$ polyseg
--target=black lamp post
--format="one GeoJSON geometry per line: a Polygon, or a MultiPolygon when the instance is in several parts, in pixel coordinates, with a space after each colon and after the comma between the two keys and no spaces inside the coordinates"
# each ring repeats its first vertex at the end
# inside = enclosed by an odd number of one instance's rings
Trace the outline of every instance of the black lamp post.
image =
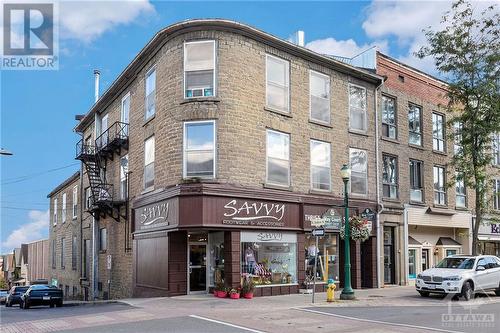
{"type": "Polygon", "coordinates": [[[351,173],[350,167],[345,163],[341,169],[341,176],[344,183],[344,222],[345,226],[344,241],[344,287],[340,295],[340,300],[351,300],[355,299],[354,291],[351,286],[351,275],[350,252],[350,225],[349,220],[348,197],[348,183],[350,179],[351,173]]]}

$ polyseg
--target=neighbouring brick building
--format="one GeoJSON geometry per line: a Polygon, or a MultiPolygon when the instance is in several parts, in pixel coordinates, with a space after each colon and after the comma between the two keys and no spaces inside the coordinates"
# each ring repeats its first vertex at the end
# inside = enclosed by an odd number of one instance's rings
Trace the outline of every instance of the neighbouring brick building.
{"type": "Polygon", "coordinates": [[[80,173],[76,172],[53,190],[47,197],[50,198],[50,212],[48,256],[48,272],[47,276],[50,283],[57,286],[63,290],[65,299],[82,299],[83,292],[80,281],[81,275],[81,265],[82,223],[80,212],[81,208],[80,192],[80,173]]]}

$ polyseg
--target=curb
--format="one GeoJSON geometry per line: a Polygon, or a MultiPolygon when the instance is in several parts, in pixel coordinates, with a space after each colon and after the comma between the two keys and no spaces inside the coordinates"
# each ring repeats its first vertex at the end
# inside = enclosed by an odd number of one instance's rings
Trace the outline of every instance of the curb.
{"type": "Polygon", "coordinates": [[[118,304],[118,303],[126,305],[131,305],[127,303],[117,300],[107,300],[103,301],[91,301],[71,302],[67,302],[63,303],[63,307],[67,307],[84,306],[93,306],[111,304],[118,304]]]}

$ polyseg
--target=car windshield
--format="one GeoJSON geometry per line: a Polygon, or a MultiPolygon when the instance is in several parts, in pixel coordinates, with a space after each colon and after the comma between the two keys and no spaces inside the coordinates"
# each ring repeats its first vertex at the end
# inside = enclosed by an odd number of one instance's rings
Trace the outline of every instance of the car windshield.
{"type": "Polygon", "coordinates": [[[459,257],[455,258],[445,258],[435,267],[438,268],[460,269],[472,269],[474,265],[475,259],[473,258],[462,258],[459,257]]]}
{"type": "Polygon", "coordinates": [[[24,292],[30,287],[16,287],[15,290],[15,292],[24,292]]]}

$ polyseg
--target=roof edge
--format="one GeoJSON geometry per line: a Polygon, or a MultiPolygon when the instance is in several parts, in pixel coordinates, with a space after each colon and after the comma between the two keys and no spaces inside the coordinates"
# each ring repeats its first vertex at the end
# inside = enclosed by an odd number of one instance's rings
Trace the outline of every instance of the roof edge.
{"type": "Polygon", "coordinates": [[[47,198],[49,198],[56,193],[66,186],[72,182],[76,179],[78,179],[80,175],[80,171],[78,171],[66,179],[52,190],[47,196],[47,198]]]}

